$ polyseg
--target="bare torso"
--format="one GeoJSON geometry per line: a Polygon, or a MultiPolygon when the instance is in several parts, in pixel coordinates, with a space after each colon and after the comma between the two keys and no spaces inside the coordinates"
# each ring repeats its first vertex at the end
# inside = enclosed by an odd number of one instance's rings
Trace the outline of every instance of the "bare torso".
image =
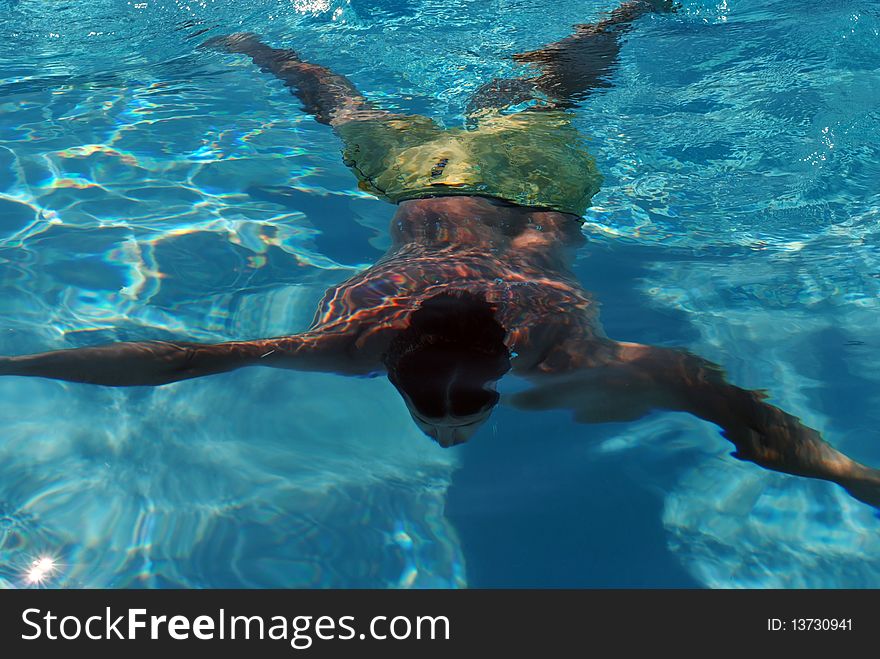
{"type": "Polygon", "coordinates": [[[444,196],[402,202],[391,222],[392,246],[377,264],[327,292],[318,310],[312,331],[339,333],[350,337],[357,360],[347,365],[357,372],[368,372],[381,367],[381,358],[394,334],[407,327],[410,315],[426,300],[444,293],[468,293],[483,299],[494,307],[496,320],[507,332],[506,345],[515,356],[514,371],[556,371],[579,365],[590,356],[583,353],[584,344],[599,337],[593,302],[570,270],[573,253],[584,241],[580,228],[580,218],[560,212],[514,206],[488,198],[468,196],[444,196]]]}

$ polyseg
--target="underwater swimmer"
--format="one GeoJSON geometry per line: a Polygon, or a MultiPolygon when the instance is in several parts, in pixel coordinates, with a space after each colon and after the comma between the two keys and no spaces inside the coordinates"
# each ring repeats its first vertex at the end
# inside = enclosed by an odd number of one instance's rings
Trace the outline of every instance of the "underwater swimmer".
{"type": "Polygon", "coordinates": [[[467,109],[468,129],[444,129],[427,117],[388,113],[370,102],[343,76],[301,59],[294,51],[270,48],[250,33],[214,38],[205,46],[245,55],[288,85],[314,119],[332,127],[345,144],[344,158],[365,189],[398,205],[390,225],[392,246],[376,264],[326,292],[309,330],[292,336],[207,345],[180,341],[121,343],[0,359],[0,375],[32,376],[109,386],[153,386],[255,366],[361,375],[385,372],[402,396],[417,425],[444,447],[465,442],[488,417],[499,399],[495,383],[509,371],[526,379],[532,387],[510,398],[521,409],[568,409],[583,423],[636,420],[654,409],[684,411],[718,425],[736,448],[735,456],[772,470],[835,482],[859,500],[880,508],[880,473],[843,455],[795,417],[765,402],[765,394],[728,383],[719,367],[689,352],[611,340],[602,333],[595,303],[570,270],[574,251],[584,243],[580,220],[602,180],[571,123],[570,109],[596,89],[608,86],[623,35],[646,12],[673,10],[670,1],[637,0],[620,5],[603,21],[577,27],[572,35],[515,59],[531,64],[538,73],[532,77],[491,81],[477,91],[467,109]]]}

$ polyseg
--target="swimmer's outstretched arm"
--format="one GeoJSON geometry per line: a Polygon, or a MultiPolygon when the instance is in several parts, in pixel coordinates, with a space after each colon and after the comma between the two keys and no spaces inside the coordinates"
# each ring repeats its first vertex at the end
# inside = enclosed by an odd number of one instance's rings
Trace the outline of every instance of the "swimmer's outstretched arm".
{"type": "Polygon", "coordinates": [[[213,344],[161,341],[115,343],[103,346],[61,350],[38,354],[12,357],[0,357],[0,375],[30,376],[109,386],[155,386],[229,371],[248,366],[265,366],[315,371],[346,372],[345,353],[347,342],[338,335],[305,333],[283,338],[213,344]]]}
{"type": "Polygon", "coordinates": [[[371,118],[381,116],[387,113],[374,107],[347,78],[325,67],[303,61],[294,50],[273,48],[263,43],[252,33],[237,33],[231,35],[216,37],[205,42],[202,46],[232,53],[239,53],[249,56],[263,71],[271,73],[284,82],[302,102],[306,111],[314,116],[318,122],[335,126],[357,118],[371,118]]]}
{"type": "Polygon", "coordinates": [[[802,424],[799,419],[766,402],[764,392],[743,389],[728,383],[719,367],[686,351],[612,342],[612,357],[602,365],[553,375],[535,376],[536,388],[513,396],[513,405],[527,409],[570,408],[576,420],[587,423],[634,420],[654,409],[685,411],[718,425],[724,436],[737,447],[733,456],[776,471],[834,482],[842,486],[854,497],[880,509],[880,471],[854,461],[825,442],[817,431],[802,424]]]}
{"type": "Polygon", "coordinates": [[[515,55],[514,60],[535,65],[542,74],[532,80],[538,88],[550,97],[559,101],[577,101],[592,90],[610,86],[609,77],[617,63],[620,50],[620,36],[631,29],[633,21],[648,13],[676,11],[676,4],[671,0],[628,0],[613,10],[607,18],[596,23],[577,25],[573,34],[537,50],[515,55]]]}

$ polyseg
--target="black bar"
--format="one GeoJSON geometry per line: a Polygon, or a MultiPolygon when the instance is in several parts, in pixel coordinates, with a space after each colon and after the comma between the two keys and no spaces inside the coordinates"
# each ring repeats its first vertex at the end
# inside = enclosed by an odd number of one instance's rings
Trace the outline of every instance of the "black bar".
{"type": "MultiPolygon", "coordinates": [[[[4,657],[59,656],[60,652],[83,651],[91,657],[119,657],[121,653],[162,652],[161,657],[191,657],[194,652],[243,651],[254,657],[325,656],[449,656],[450,652],[492,651],[492,656],[537,654],[542,657],[654,655],[699,656],[745,652],[762,656],[769,651],[841,651],[868,647],[880,627],[876,590],[756,591],[662,590],[334,591],[235,590],[205,591],[20,590],[0,592],[0,645],[4,657]],[[76,616],[80,624],[97,615],[89,630],[96,636],[106,631],[107,606],[113,619],[125,617],[109,634],[114,640],[88,640],[82,630],[77,640],[46,640],[45,613],[52,612],[50,633],[59,636],[59,620],[66,616],[76,616]],[[237,640],[229,639],[231,616],[263,617],[263,636],[274,625],[278,637],[285,629],[286,639],[244,640],[245,622],[236,622],[237,640]],[[188,640],[172,640],[165,621],[157,623],[157,640],[150,639],[150,616],[187,616],[187,626],[177,628],[177,634],[189,633],[188,640]],[[136,620],[145,624],[134,640],[119,640],[116,635],[127,632],[128,609],[146,609],[136,620]],[[445,623],[435,623],[435,639],[430,641],[430,621],[423,623],[421,639],[412,638],[417,617],[448,618],[448,639],[444,638],[445,623]],[[200,631],[214,640],[195,639],[192,623],[199,615],[212,618],[212,630],[204,619],[200,631]],[[389,623],[397,615],[408,619],[395,622],[394,633],[402,637],[409,627],[411,637],[401,641],[391,637],[389,623]],[[319,638],[316,627],[320,616],[329,616],[321,624],[320,635],[352,637],[347,640],[319,638]],[[294,619],[298,617],[299,632],[298,649],[291,647],[294,619]],[[375,629],[385,640],[370,639],[370,622],[379,615],[375,629]],[[217,640],[222,609],[226,640],[217,640]],[[35,635],[40,628],[40,638],[24,641],[22,635],[35,635]],[[28,614],[29,625],[22,620],[27,609],[39,610],[28,614]]],[[[68,619],[64,633],[74,635],[77,624],[68,619]]],[[[251,632],[257,637],[260,624],[254,620],[251,632]]]]}

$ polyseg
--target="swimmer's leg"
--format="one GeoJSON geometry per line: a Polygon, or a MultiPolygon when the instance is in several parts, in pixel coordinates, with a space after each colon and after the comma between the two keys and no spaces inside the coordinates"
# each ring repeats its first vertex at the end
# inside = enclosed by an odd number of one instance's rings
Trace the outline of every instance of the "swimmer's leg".
{"type": "Polygon", "coordinates": [[[617,64],[620,48],[620,37],[631,29],[633,21],[648,13],[675,11],[676,5],[670,0],[628,0],[613,10],[608,17],[596,23],[577,25],[572,35],[533,51],[512,56],[515,61],[534,65],[541,73],[536,77],[506,80],[496,79],[477,89],[468,107],[467,114],[476,114],[480,109],[509,107],[533,99],[541,99],[556,107],[568,107],[583,99],[593,90],[610,87],[610,76],[617,64]]]}
{"type": "Polygon", "coordinates": [[[346,372],[346,350],[342,339],[331,335],[308,333],[284,338],[214,344],[160,341],[115,343],[103,346],[71,349],[14,357],[0,357],[0,375],[29,376],[108,386],[155,386],[234,370],[248,366],[265,366],[315,371],[346,372]]]}
{"type": "Polygon", "coordinates": [[[825,442],[817,431],[802,424],[799,419],[766,402],[764,392],[743,389],[728,383],[719,367],[686,351],[623,343],[610,342],[605,347],[609,357],[597,366],[560,373],[530,376],[536,386],[513,397],[513,404],[524,409],[572,409],[576,421],[587,423],[635,420],[656,409],[688,412],[720,427],[723,435],[736,446],[733,456],[775,471],[834,482],[842,486],[854,497],[880,509],[880,471],[854,461],[825,442]]]}
{"type": "Polygon", "coordinates": [[[264,71],[271,73],[284,82],[302,102],[306,111],[314,116],[318,122],[335,126],[351,120],[382,117],[387,113],[373,106],[347,78],[325,67],[303,61],[294,50],[273,48],[263,43],[253,33],[238,33],[230,35],[212,38],[202,46],[247,55],[264,71]]]}
{"type": "Polygon", "coordinates": [[[537,50],[513,56],[516,61],[534,65],[542,72],[534,81],[542,91],[562,104],[576,102],[589,94],[592,90],[610,87],[610,76],[618,62],[621,36],[630,30],[634,21],[648,13],[675,11],[675,4],[670,0],[631,0],[621,4],[605,19],[593,24],[578,25],[572,35],[537,50]]]}

